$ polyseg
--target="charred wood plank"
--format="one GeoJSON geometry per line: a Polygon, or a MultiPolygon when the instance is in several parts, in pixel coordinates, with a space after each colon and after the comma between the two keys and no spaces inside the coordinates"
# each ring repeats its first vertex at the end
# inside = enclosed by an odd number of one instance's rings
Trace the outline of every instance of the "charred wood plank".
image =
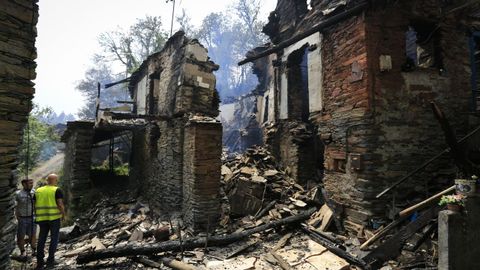
{"type": "Polygon", "coordinates": [[[255,246],[261,241],[257,239],[256,240],[250,241],[244,244],[235,250],[230,254],[225,257],[225,259],[229,259],[236,256],[253,246],[255,246]]]}
{"type": "Polygon", "coordinates": [[[162,264],[159,263],[149,259],[142,257],[133,257],[132,260],[138,263],[140,263],[148,267],[160,269],[162,268],[162,264]]]}
{"type": "Polygon", "coordinates": [[[406,220],[406,216],[404,216],[400,218],[395,220],[382,229],[376,233],[370,238],[360,246],[361,251],[362,250],[366,250],[365,249],[383,236],[392,229],[394,228],[402,222],[406,220]]]}
{"type": "Polygon", "coordinates": [[[270,253],[273,257],[277,261],[279,266],[284,270],[292,270],[293,268],[279,255],[276,252],[272,251],[270,253]]]}
{"type": "Polygon", "coordinates": [[[276,202],[276,200],[274,200],[268,204],[259,212],[255,215],[255,219],[258,219],[262,217],[270,210],[275,206],[276,202]]]}
{"type": "Polygon", "coordinates": [[[405,249],[409,251],[416,251],[419,247],[438,227],[438,223],[436,222],[432,222],[424,228],[424,230],[420,233],[416,233],[412,238],[407,241],[405,249]]]}
{"type": "MultiPolygon", "coordinates": [[[[170,241],[154,244],[146,244],[142,246],[128,245],[123,247],[109,248],[102,250],[94,251],[84,254],[80,254],[77,258],[77,263],[82,264],[97,260],[116,257],[134,256],[141,255],[153,255],[157,253],[168,251],[179,251],[183,249],[191,249],[205,246],[206,239],[204,238],[195,237],[195,238],[184,239],[182,245],[179,240],[170,241]]],[[[223,236],[219,235],[209,237],[208,242],[209,246],[221,246],[230,244],[246,238],[253,234],[261,232],[269,229],[300,222],[309,218],[316,210],[316,208],[312,208],[297,215],[278,220],[247,230],[223,236]]]]}
{"type": "Polygon", "coordinates": [[[432,196],[421,202],[405,209],[400,212],[399,215],[401,217],[407,216],[416,211],[418,211],[435,203],[439,200],[442,196],[452,192],[455,191],[455,185],[454,185],[449,188],[432,196]]]}
{"type": "Polygon", "coordinates": [[[317,242],[326,248],[331,252],[340,257],[344,259],[350,263],[362,268],[363,269],[370,269],[368,264],[361,259],[355,257],[351,254],[345,251],[347,249],[342,245],[340,245],[333,242],[314,231],[305,226],[301,227],[309,236],[313,241],[317,242]]]}
{"type": "Polygon", "coordinates": [[[388,260],[396,258],[400,253],[405,241],[418,231],[424,227],[433,219],[438,216],[438,212],[440,211],[440,206],[436,206],[432,208],[427,210],[420,215],[417,220],[410,223],[403,228],[396,234],[381,244],[374,250],[364,257],[363,260],[367,263],[374,269],[380,268],[383,263],[388,260]]]}

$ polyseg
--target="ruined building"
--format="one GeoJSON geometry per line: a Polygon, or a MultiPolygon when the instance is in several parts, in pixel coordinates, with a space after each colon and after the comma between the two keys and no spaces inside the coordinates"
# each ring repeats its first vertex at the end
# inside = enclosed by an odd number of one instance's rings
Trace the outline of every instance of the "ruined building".
{"type": "Polygon", "coordinates": [[[272,44],[251,52],[241,64],[253,61],[263,79],[264,88],[258,94],[259,108],[257,118],[264,131],[264,141],[291,175],[303,183],[322,177],[327,197],[345,217],[344,226],[350,230],[356,230],[376,220],[388,217],[391,212],[406,205],[407,199],[423,197],[447,185],[455,176],[457,170],[447,154],[378,200],[375,196],[396,181],[447,147],[444,134],[432,112],[429,102],[434,101],[444,111],[459,139],[478,124],[478,60],[480,48],[478,3],[459,1],[422,0],[414,1],[328,1],[312,0],[309,8],[306,1],[279,0],[263,30],[270,38],[272,44]]]}
{"type": "Polygon", "coordinates": [[[34,91],[32,80],[36,77],[35,69],[36,65],[34,61],[36,57],[35,40],[37,34],[36,27],[38,16],[38,7],[35,1],[24,1],[2,0],[0,12],[0,269],[6,269],[9,264],[9,255],[13,249],[15,244],[14,238],[16,226],[14,222],[14,201],[13,196],[17,186],[17,176],[13,173],[17,166],[18,145],[22,142],[23,129],[26,123],[28,114],[31,109],[31,101],[34,91]]]}
{"type": "Polygon", "coordinates": [[[73,206],[81,204],[82,194],[92,186],[92,180],[90,175],[92,146],[100,142],[123,136],[131,141],[129,184],[131,191],[139,189],[139,194],[146,198],[151,206],[163,214],[172,214],[177,212],[192,229],[202,228],[217,221],[220,214],[219,208],[222,126],[215,118],[218,114],[219,97],[215,88],[216,80],[213,71],[219,67],[209,60],[206,49],[198,41],[187,38],[183,32],[179,32],[170,38],[162,50],[150,56],[128,80],[130,92],[133,102],[133,110],[127,114],[104,109],[100,110],[95,123],[86,121],[69,122],[67,132],[62,136],[67,145],[64,173],[68,191],[73,206]]]}

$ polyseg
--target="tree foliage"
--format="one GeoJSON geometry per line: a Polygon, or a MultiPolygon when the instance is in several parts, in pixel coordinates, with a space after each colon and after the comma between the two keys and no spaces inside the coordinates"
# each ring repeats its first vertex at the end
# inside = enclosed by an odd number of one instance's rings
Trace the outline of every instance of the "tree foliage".
{"type": "Polygon", "coordinates": [[[151,54],[160,51],[164,45],[168,36],[167,32],[162,29],[161,17],[157,16],[146,16],[145,18],[139,19],[127,30],[120,28],[120,27],[113,31],[101,33],[98,40],[103,52],[104,53],[98,55],[106,61],[114,61],[122,64],[130,74],[137,69],[142,62],[151,54]]]}
{"type": "Polygon", "coordinates": [[[121,80],[133,73],[148,56],[162,49],[167,39],[167,32],[162,29],[161,17],[155,16],[146,16],[145,18],[139,19],[127,30],[119,28],[113,31],[105,32],[99,35],[98,40],[101,50],[102,51],[94,55],[93,66],[86,71],[84,78],[77,83],[76,88],[86,99],[86,104],[80,110],[78,114],[81,119],[93,119],[95,116],[95,112],[97,92],[97,83],[100,82],[102,86],[101,93],[100,106],[103,108],[119,106],[116,101],[129,99],[125,85],[117,85],[107,89],[102,88],[106,83],[110,83],[121,80]],[[116,63],[124,67],[126,72],[115,73],[113,69],[116,63]]]}
{"type": "MultiPolygon", "coordinates": [[[[82,108],[78,114],[80,119],[95,119],[96,101],[98,90],[97,85],[98,81],[102,85],[120,80],[124,77],[120,75],[114,75],[110,67],[103,63],[99,62],[97,66],[89,69],[85,72],[85,78],[78,82],[76,88],[86,99],[86,105],[82,108]]],[[[125,85],[120,84],[107,89],[102,88],[101,90],[100,103],[102,108],[118,106],[116,100],[124,100],[128,98],[128,94],[125,85]]]]}
{"type": "Polygon", "coordinates": [[[21,174],[25,175],[27,168],[27,164],[30,172],[37,164],[40,160],[49,158],[52,154],[52,148],[54,154],[56,149],[53,145],[59,141],[59,136],[55,131],[55,127],[52,125],[48,125],[40,119],[51,119],[54,113],[50,107],[46,107],[40,108],[38,105],[34,104],[31,112],[28,118],[28,123],[24,130],[23,139],[23,143],[20,148],[18,169],[21,174]]]}
{"type": "Polygon", "coordinates": [[[217,81],[217,88],[223,101],[230,96],[237,96],[249,92],[257,85],[257,78],[252,74],[250,66],[246,65],[240,67],[236,64],[244,58],[246,53],[250,50],[268,41],[261,31],[263,23],[259,18],[259,14],[261,6],[261,0],[237,0],[227,11],[218,13],[211,13],[204,18],[201,25],[195,29],[190,23],[190,19],[184,10],[177,18],[177,22],[180,24],[180,28],[190,36],[198,39],[208,50],[210,58],[221,67],[216,73],[217,81]]]}

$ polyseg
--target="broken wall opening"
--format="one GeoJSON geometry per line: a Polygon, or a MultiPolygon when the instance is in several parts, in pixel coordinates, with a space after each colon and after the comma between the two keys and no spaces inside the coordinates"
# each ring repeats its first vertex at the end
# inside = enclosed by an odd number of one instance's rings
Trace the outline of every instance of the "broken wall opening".
{"type": "MultiPolygon", "coordinates": [[[[405,34],[406,42],[406,51],[407,61],[406,65],[413,65],[413,67],[426,68],[443,68],[442,54],[440,40],[441,42],[441,35],[440,26],[436,23],[431,22],[419,19],[412,19],[405,34]]],[[[404,68],[408,70],[409,66],[404,68]]]]}
{"type": "Polygon", "coordinates": [[[128,187],[129,183],[130,160],[131,152],[131,130],[114,134],[109,139],[96,142],[95,141],[92,147],[92,155],[90,176],[93,187],[99,189],[104,190],[109,193],[121,189],[128,187]]]}
{"type": "Polygon", "coordinates": [[[309,120],[309,111],[310,113],[309,104],[310,106],[308,88],[309,90],[308,81],[308,44],[304,44],[300,49],[294,51],[288,55],[286,66],[287,64],[288,98],[288,103],[289,119],[297,119],[307,123],[309,120]]]}

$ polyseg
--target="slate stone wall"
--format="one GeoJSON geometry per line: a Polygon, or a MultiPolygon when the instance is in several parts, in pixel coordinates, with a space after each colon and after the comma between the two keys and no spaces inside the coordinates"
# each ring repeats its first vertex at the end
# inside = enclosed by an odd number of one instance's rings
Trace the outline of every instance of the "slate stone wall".
{"type": "Polygon", "coordinates": [[[218,94],[215,88],[216,81],[213,71],[218,68],[208,57],[206,49],[196,41],[188,39],[182,32],[177,32],[167,43],[162,51],[149,57],[139,70],[130,84],[134,94],[139,88],[138,84],[147,76],[148,92],[146,102],[146,109],[151,119],[144,129],[135,131],[132,147],[133,151],[130,174],[130,182],[140,187],[141,194],[148,200],[153,209],[163,214],[184,216],[187,225],[195,229],[205,227],[209,221],[199,213],[210,214],[212,228],[217,222],[215,213],[219,208],[218,194],[220,189],[221,129],[221,124],[213,119],[218,115],[218,94]],[[196,117],[205,118],[211,123],[207,125],[195,122],[196,117]]]}
{"type": "Polygon", "coordinates": [[[434,101],[443,109],[459,138],[466,134],[468,127],[468,118],[466,114],[470,109],[469,103],[471,97],[469,52],[465,27],[458,24],[459,14],[442,18],[437,1],[403,1],[400,6],[371,9],[361,15],[348,19],[325,32],[323,42],[324,112],[313,117],[319,128],[319,135],[328,142],[324,154],[326,168],[324,182],[329,197],[344,207],[345,227],[351,230],[356,230],[370,223],[371,218],[391,217],[395,209],[390,206],[395,195],[396,205],[400,209],[408,205],[411,198],[424,198],[447,186],[449,181],[455,176],[456,170],[448,155],[429,166],[395,191],[378,200],[374,197],[384,189],[442,150],[446,147],[444,135],[431,110],[430,102],[434,101]],[[439,50],[444,67],[406,69],[406,46],[405,35],[409,25],[420,20],[438,22],[439,50]],[[391,56],[392,70],[380,70],[380,55],[391,56]],[[354,158],[360,161],[355,164],[354,158]]]}
{"type": "Polygon", "coordinates": [[[65,153],[66,153],[63,166],[62,188],[65,190],[66,200],[68,207],[67,211],[69,216],[76,216],[82,207],[82,204],[87,202],[82,202],[83,195],[87,194],[91,188],[92,184],[90,175],[92,155],[92,141],[94,133],[94,122],[83,121],[67,122],[67,132],[63,135],[62,139],[65,143],[65,153]]]}
{"type": "Polygon", "coordinates": [[[35,40],[37,34],[36,27],[38,16],[38,10],[37,1],[33,0],[0,0],[0,19],[0,269],[10,268],[9,255],[15,244],[14,236],[16,227],[14,221],[14,201],[13,196],[18,184],[17,176],[13,173],[17,166],[18,147],[22,141],[23,130],[26,123],[28,114],[31,109],[31,102],[34,92],[32,80],[36,77],[35,69],[36,65],[34,61],[36,57],[35,40]]]}

